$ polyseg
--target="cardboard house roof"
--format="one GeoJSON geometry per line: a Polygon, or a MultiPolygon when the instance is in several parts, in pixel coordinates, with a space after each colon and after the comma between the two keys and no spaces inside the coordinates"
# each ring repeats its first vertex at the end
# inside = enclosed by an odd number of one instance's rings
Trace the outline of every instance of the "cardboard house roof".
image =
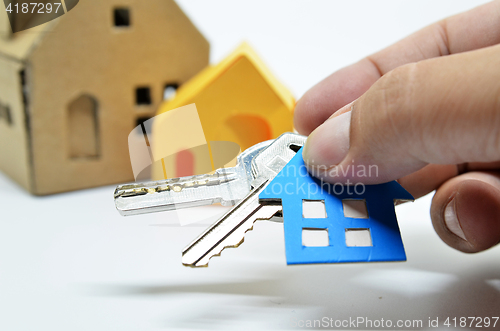
{"type": "MultiPolygon", "coordinates": [[[[42,40],[46,33],[50,33],[59,20],[57,19],[51,21],[24,31],[18,32],[12,37],[8,37],[0,38],[0,55],[16,60],[22,61],[27,59],[36,47],[38,43],[42,40]]],[[[7,13],[4,11],[0,11],[0,22],[2,23],[2,27],[9,29],[7,13]]]]}

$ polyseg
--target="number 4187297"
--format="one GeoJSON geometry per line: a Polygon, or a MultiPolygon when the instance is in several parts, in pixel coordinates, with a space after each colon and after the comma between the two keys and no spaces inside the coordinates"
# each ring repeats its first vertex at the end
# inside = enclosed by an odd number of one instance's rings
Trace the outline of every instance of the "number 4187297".
{"type": "Polygon", "coordinates": [[[452,318],[448,317],[443,324],[444,326],[456,328],[459,327],[467,327],[471,328],[476,327],[483,327],[487,328],[491,326],[491,327],[495,327],[500,317],[461,317],[457,318],[457,317],[452,318]]]}
{"type": "Polygon", "coordinates": [[[59,3],[53,3],[55,4],[49,3],[22,3],[20,7],[17,2],[13,7],[11,3],[7,6],[6,11],[9,13],[41,13],[39,14],[47,13],[51,13],[54,9],[55,13],[57,13],[61,5],[60,1],[59,3]]]}

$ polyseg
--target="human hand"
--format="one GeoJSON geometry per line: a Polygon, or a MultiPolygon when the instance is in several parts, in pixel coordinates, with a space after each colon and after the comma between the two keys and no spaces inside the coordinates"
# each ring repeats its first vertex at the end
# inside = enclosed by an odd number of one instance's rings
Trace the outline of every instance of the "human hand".
{"type": "Polygon", "coordinates": [[[303,152],[304,161],[312,174],[329,182],[376,184],[396,180],[416,198],[436,190],[432,203],[431,216],[435,230],[448,245],[464,252],[479,252],[500,243],[500,1],[495,1],[431,25],[389,47],[331,75],[308,91],[297,103],[294,121],[298,132],[309,136],[303,152]],[[369,165],[379,170],[371,172],[342,172],[350,167],[368,169],[369,165]]]}

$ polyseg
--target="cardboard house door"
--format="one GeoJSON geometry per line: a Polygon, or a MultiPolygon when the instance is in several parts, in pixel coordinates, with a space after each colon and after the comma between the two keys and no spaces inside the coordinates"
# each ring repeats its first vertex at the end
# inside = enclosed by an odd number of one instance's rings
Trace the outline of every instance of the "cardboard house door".
{"type": "Polygon", "coordinates": [[[82,95],[70,103],[68,107],[68,122],[69,144],[69,154],[70,158],[76,158],[99,157],[99,152],[98,118],[97,100],[89,95],[82,95]]]}
{"type": "Polygon", "coordinates": [[[176,172],[175,176],[178,177],[191,176],[195,174],[194,164],[195,162],[195,157],[191,150],[185,150],[178,152],[176,156],[176,172]]]}

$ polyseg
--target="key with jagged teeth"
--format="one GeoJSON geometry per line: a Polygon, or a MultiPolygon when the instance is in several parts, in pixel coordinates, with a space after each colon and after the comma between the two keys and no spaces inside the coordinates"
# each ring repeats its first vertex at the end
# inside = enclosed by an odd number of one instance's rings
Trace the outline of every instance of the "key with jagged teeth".
{"type": "Polygon", "coordinates": [[[252,159],[251,168],[253,176],[252,189],[243,199],[185,248],[182,253],[182,263],[187,266],[194,267],[208,266],[210,258],[220,254],[225,247],[237,247],[243,242],[245,233],[253,228],[254,222],[258,220],[267,220],[280,214],[282,210],[281,204],[268,204],[264,205],[259,202],[259,195],[269,183],[293,157],[298,150],[305,142],[306,137],[290,133],[284,133],[252,159]]]}
{"type": "Polygon", "coordinates": [[[273,142],[267,141],[252,146],[239,155],[235,167],[218,169],[212,174],[199,175],[149,182],[118,185],[114,193],[115,205],[120,214],[124,216],[163,211],[214,204],[219,203],[225,206],[232,206],[249,194],[251,188],[251,184],[255,179],[255,171],[252,171],[252,160],[273,142]]]}

